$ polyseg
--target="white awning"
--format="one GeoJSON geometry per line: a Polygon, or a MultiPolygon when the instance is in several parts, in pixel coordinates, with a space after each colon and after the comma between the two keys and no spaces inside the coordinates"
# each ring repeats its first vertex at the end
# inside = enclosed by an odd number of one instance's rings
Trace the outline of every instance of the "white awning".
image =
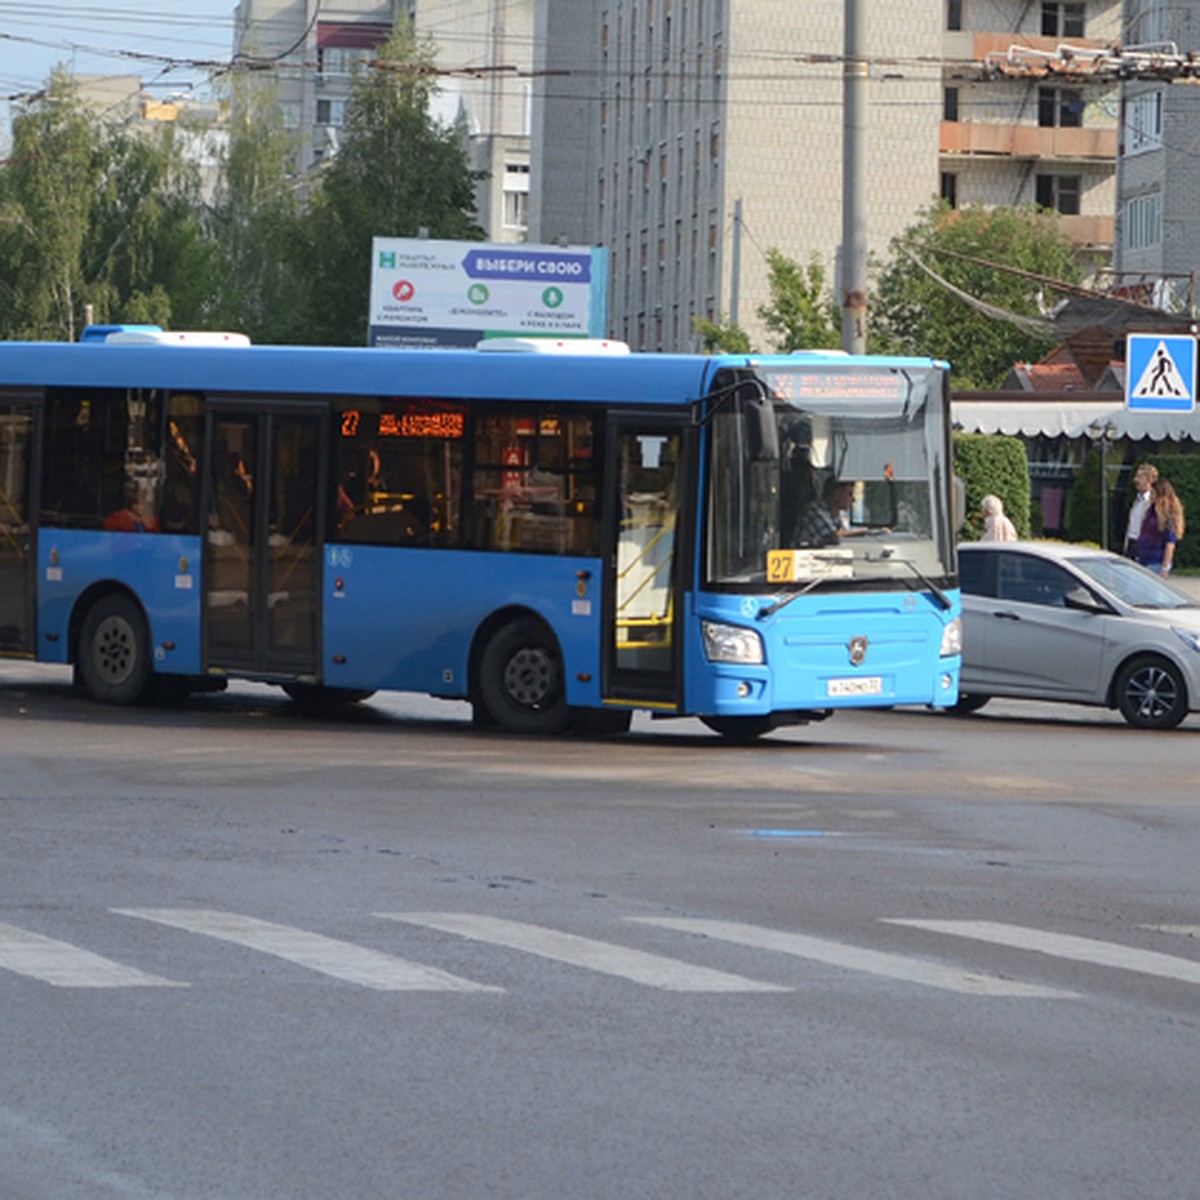
{"type": "Polygon", "coordinates": [[[1036,436],[1081,438],[1098,437],[1101,430],[1107,430],[1110,438],[1150,439],[1157,441],[1200,440],[1200,413],[1158,413],[1127,410],[1121,401],[1070,401],[1053,398],[1033,400],[1023,396],[1019,399],[952,400],[952,415],[955,427],[967,432],[992,433],[1030,437],[1036,436]]]}

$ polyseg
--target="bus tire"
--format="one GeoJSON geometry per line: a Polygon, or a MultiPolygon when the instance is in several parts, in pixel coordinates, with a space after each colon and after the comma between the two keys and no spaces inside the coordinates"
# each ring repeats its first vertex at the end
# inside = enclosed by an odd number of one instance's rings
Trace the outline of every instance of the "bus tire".
{"type": "Polygon", "coordinates": [[[504,626],[487,642],[479,662],[479,693],[483,704],[497,725],[510,732],[538,734],[560,733],[567,728],[571,714],[566,699],[561,659],[552,635],[540,622],[527,619],[512,622],[504,626]]]}
{"type": "Polygon", "coordinates": [[[129,596],[119,593],[109,593],[98,600],[88,611],[81,627],[77,658],[78,675],[87,692],[98,702],[114,705],[129,705],[141,699],[151,678],[150,638],[147,624],[141,609],[129,596]]]}
{"type": "Polygon", "coordinates": [[[711,730],[732,741],[751,741],[774,729],[774,724],[770,716],[747,716],[743,717],[721,716],[701,717],[702,723],[711,730]]]}

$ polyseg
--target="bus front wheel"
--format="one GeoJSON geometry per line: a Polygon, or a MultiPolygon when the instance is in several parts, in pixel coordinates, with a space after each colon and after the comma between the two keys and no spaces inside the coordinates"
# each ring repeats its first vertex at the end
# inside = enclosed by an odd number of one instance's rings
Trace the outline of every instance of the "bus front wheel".
{"type": "Polygon", "coordinates": [[[488,714],[502,728],[512,732],[546,734],[562,732],[567,726],[571,716],[566,700],[561,660],[552,636],[544,626],[534,620],[519,620],[504,626],[488,641],[479,662],[479,695],[488,714]]]}
{"type": "Polygon", "coordinates": [[[99,702],[116,705],[131,705],[144,694],[151,674],[150,641],[146,620],[138,605],[128,596],[112,593],[101,598],[88,610],[81,628],[77,660],[78,677],[90,695],[99,702]]]}

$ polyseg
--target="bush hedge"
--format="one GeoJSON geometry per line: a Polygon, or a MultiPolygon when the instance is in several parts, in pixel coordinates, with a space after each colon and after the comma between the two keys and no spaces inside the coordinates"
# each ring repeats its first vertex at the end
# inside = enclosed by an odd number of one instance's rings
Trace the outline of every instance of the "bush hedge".
{"type": "Polygon", "coordinates": [[[984,528],[980,504],[985,495],[996,494],[1001,500],[1020,537],[1031,536],[1031,487],[1025,446],[1020,439],[1002,435],[955,433],[953,437],[954,469],[964,488],[963,510],[957,514],[960,538],[965,541],[978,540],[984,528]]]}

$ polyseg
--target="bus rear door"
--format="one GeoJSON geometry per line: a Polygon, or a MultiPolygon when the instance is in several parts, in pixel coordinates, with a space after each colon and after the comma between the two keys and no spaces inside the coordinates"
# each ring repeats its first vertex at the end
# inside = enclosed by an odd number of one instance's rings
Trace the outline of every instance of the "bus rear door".
{"type": "Polygon", "coordinates": [[[604,698],[609,701],[628,701],[670,713],[679,709],[682,697],[680,584],[684,555],[680,547],[680,510],[685,490],[683,474],[685,422],[658,415],[615,414],[609,419],[605,494],[616,502],[607,525],[606,561],[610,572],[605,591],[604,698]]]}
{"type": "Polygon", "coordinates": [[[0,653],[25,656],[35,653],[35,611],[36,569],[34,547],[34,476],[35,408],[33,400],[0,396],[0,653]]]}
{"type": "Polygon", "coordinates": [[[325,414],[310,407],[282,406],[253,411],[214,404],[210,422],[205,540],[204,603],[205,657],[207,669],[315,680],[320,662],[322,536],[325,414]]]}

